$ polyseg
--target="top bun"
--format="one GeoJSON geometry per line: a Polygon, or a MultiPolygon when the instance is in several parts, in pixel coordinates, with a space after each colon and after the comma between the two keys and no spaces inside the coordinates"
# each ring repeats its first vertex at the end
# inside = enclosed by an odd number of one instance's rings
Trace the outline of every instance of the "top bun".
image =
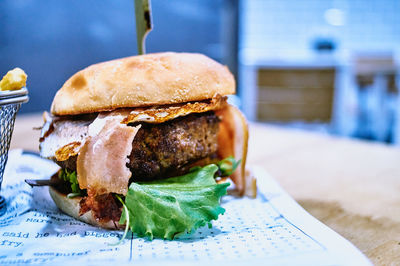
{"type": "Polygon", "coordinates": [[[72,115],[112,110],[118,108],[141,107],[155,105],[173,104],[191,101],[197,101],[212,98],[215,94],[226,95],[235,93],[235,82],[233,76],[226,67],[203,55],[199,54],[167,52],[163,53],[149,54],[118,59],[92,65],[80,71],[67,80],[63,86],[56,94],[51,107],[51,114],[56,115],[72,115]]]}

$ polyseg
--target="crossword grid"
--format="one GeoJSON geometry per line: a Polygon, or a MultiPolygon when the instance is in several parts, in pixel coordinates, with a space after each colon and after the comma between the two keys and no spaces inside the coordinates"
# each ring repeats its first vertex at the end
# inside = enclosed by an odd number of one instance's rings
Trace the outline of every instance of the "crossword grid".
{"type": "Polygon", "coordinates": [[[254,199],[240,198],[242,199],[236,199],[231,196],[227,196],[224,200],[223,206],[226,210],[226,214],[213,223],[213,228],[204,227],[198,230],[195,234],[182,236],[175,241],[163,241],[157,240],[150,242],[140,239],[134,239],[132,244],[133,250],[133,259],[146,259],[150,258],[159,259],[170,259],[176,256],[181,259],[203,259],[207,257],[214,260],[261,258],[265,258],[285,256],[297,253],[316,251],[326,249],[312,238],[291,223],[275,209],[271,203],[260,198],[254,199]],[[177,249],[179,254],[174,253],[177,249]],[[155,252],[157,246],[159,249],[155,252]],[[160,244],[162,248],[160,252],[160,244]]]}

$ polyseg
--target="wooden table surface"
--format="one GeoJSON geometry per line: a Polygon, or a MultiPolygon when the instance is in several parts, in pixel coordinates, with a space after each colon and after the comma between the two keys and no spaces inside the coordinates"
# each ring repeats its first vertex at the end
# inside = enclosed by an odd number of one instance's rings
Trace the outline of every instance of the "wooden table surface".
{"type": "MultiPolygon", "coordinates": [[[[297,130],[291,130],[258,124],[251,124],[248,163],[261,166],[272,176],[309,212],[318,219],[349,240],[371,259],[374,264],[400,264],[400,148],[397,148],[375,143],[356,141],[297,130]]],[[[38,151],[38,144],[39,132],[31,129],[42,125],[40,113],[31,115],[21,115],[17,117],[11,148],[23,148],[29,150],[38,151]]]]}

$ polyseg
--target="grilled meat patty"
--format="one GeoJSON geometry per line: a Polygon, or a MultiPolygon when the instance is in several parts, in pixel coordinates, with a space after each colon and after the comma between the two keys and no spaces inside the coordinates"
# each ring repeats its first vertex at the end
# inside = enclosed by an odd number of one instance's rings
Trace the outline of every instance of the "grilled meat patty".
{"type": "Polygon", "coordinates": [[[167,176],[187,164],[209,156],[217,151],[217,140],[218,124],[219,120],[215,114],[212,112],[201,114],[193,114],[164,123],[160,124],[143,124],[141,129],[138,132],[132,144],[133,149],[129,157],[130,161],[128,166],[133,174],[133,178],[137,180],[148,180],[161,178],[167,176]]]}
{"type": "MultiPolygon", "coordinates": [[[[201,159],[214,155],[217,150],[217,139],[219,119],[213,111],[199,114],[192,114],[159,124],[151,124],[143,123],[132,143],[132,151],[129,157],[129,162],[127,165],[131,171],[133,181],[147,181],[169,177],[179,173],[186,166],[201,159]]],[[[63,162],[57,162],[62,168],[66,168],[70,170],[76,170],[76,155],[63,162]]]]}

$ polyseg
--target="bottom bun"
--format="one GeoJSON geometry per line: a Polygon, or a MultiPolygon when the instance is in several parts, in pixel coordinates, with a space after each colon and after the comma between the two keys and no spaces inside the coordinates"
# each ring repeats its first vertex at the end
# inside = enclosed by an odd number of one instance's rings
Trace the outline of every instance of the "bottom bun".
{"type": "Polygon", "coordinates": [[[91,211],[89,211],[82,215],[79,215],[81,197],[69,198],[64,194],[58,191],[54,187],[49,187],[49,191],[50,195],[60,210],[69,215],[83,222],[99,227],[107,229],[121,229],[126,226],[121,225],[117,222],[110,221],[104,222],[98,220],[94,218],[91,211]]]}

